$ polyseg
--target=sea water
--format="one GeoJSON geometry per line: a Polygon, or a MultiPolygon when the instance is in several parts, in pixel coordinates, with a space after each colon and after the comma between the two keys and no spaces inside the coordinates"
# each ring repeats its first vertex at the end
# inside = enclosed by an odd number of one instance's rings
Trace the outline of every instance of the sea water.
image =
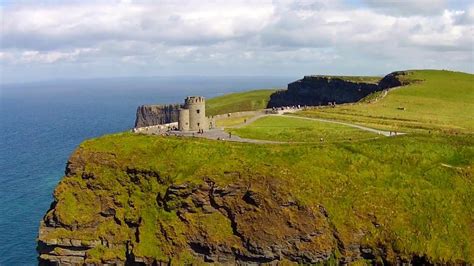
{"type": "Polygon", "coordinates": [[[36,243],[39,221],[48,209],[52,201],[52,191],[63,175],[67,159],[77,145],[86,139],[127,130],[133,127],[137,105],[161,103],[180,103],[187,95],[200,95],[211,97],[230,92],[261,88],[283,88],[295,77],[160,77],[158,78],[129,78],[82,80],[69,80],[1,85],[0,98],[0,265],[37,265],[36,243]]]}

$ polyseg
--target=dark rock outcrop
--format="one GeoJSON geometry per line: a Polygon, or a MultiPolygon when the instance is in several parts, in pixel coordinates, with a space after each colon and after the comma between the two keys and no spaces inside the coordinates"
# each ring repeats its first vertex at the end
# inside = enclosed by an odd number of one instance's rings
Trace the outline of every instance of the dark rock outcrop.
{"type": "Polygon", "coordinates": [[[272,95],[267,107],[275,107],[297,105],[317,106],[335,102],[339,104],[344,103],[355,102],[376,91],[380,90],[377,84],[353,82],[338,78],[319,76],[305,76],[304,78],[289,84],[287,90],[277,92],[272,95]]]}
{"type": "Polygon", "coordinates": [[[402,76],[404,76],[408,74],[407,72],[401,71],[397,71],[391,73],[387,75],[382,79],[380,81],[378,85],[381,90],[388,89],[394,87],[402,86],[407,85],[411,82],[402,78],[402,76]]]}
{"type": "Polygon", "coordinates": [[[385,90],[390,88],[409,84],[410,80],[401,77],[409,73],[400,71],[388,74],[377,83],[369,83],[361,81],[353,81],[341,77],[319,76],[305,76],[304,78],[288,84],[288,89],[272,94],[267,107],[271,108],[274,107],[299,105],[314,106],[327,105],[335,102],[337,104],[357,102],[373,92],[385,90]]]}
{"type": "Polygon", "coordinates": [[[135,124],[135,128],[139,127],[143,127],[175,122],[179,121],[178,120],[180,105],[178,104],[173,104],[171,105],[142,105],[137,108],[135,124]]]}

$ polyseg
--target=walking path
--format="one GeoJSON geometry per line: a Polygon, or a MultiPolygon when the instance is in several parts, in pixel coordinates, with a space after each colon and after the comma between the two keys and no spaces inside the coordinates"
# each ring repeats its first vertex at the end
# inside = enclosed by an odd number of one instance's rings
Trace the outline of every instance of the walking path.
{"type": "MultiPolygon", "coordinates": [[[[277,144],[300,143],[307,143],[305,142],[287,142],[277,141],[263,140],[243,138],[235,135],[231,135],[222,128],[215,128],[200,134],[196,133],[188,132],[173,131],[170,133],[177,136],[192,137],[197,137],[215,140],[221,140],[237,142],[253,143],[262,144],[277,144]]],[[[358,125],[350,123],[318,118],[313,118],[291,115],[283,115],[286,117],[316,121],[321,122],[338,124],[351,127],[389,137],[406,134],[404,133],[393,133],[389,131],[380,130],[358,125]]],[[[249,119],[244,123],[234,126],[228,128],[240,128],[246,126],[263,117],[270,116],[282,116],[283,112],[278,114],[263,114],[257,115],[249,119]]]]}
{"type": "Polygon", "coordinates": [[[354,124],[346,122],[342,122],[338,121],[325,119],[319,118],[313,118],[298,116],[290,115],[286,115],[286,117],[290,117],[302,119],[317,121],[322,122],[338,124],[347,126],[357,128],[361,130],[372,132],[377,134],[382,135],[389,137],[400,135],[403,135],[407,133],[404,133],[396,132],[380,130],[354,124]]]}
{"type": "Polygon", "coordinates": [[[265,144],[279,144],[288,143],[286,142],[274,141],[243,138],[240,137],[235,135],[231,135],[230,136],[228,132],[225,132],[223,128],[215,128],[200,134],[196,133],[184,132],[176,131],[172,131],[171,135],[172,134],[179,136],[192,137],[197,137],[215,140],[220,140],[238,142],[252,143],[265,144]]]}

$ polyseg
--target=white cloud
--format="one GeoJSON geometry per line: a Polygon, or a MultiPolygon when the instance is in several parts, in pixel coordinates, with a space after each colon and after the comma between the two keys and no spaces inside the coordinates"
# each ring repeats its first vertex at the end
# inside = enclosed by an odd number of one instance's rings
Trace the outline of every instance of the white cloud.
{"type": "Polygon", "coordinates": [[[96,48],[79,48],[68,51],[48,51],[28,50],[20,52],[18,51],[12,51],[4,52],[0,53],[0,61],[4,61],[9,63],[18,64],[22,64],[41,63],[50,64],[62,61],[76,61],[80,57],[87,54],[91,54],[100,50],[96,48]]]}
{"type": "Polygon", "coordinates": [[[351,74],[382,72],[380,66],[404,68],[412,68],[423,63],[435,63],[472,72],[474,21],[474,6],[463,5],[453,9],[445,0],[391,1],[379,1],[365,0],[365,5],[350,5],[341,0],[275,0],[253,1],[249,0],[209,1],[200,0],[184,1],[120,1],[108,0],[97,3],[93,1],[75,1],[59,4],[14,4],[2,7],[2,21],[0,61],[8,74],[9,64],[18,69],[23,64],[34,70],[35,66],[45,64],[62,70],[62,64],[68,63],[71,70],[76,62],[79,71],[91,70],[104,75],[113,75],[113,68],[120,67],[122,72],[128,70],[132,75],[143,72],[143,67],[148,65],[147,74],[191,74],[195,73],[220,74],[257,74],[290,70],[292,74],[311,74],[304,71],[315,71],[328,68],[335,72],[357,71],[351,74]]]}
{"type": "Polygon", "coordinates": [[[365,3],[372,7],[388,14],[398,15],[402,16],[407,15],[430,15],[442,13],[446,8],[448,4],[448,0],[364,0],[365,3]]]}

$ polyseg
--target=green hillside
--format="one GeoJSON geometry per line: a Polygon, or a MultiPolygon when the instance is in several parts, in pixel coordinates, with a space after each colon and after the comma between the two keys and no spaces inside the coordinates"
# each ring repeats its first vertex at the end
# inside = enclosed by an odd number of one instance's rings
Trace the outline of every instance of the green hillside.
{"type": "Polygon", "coordinates": [[[280,116],[268,116],[259,119],[245,127],[228,130],[232,133],[241,137],[253,139],[268,140],[290,142],[315,142],[322,143],[338,141],[349,141],[376,138],[380,136],[377,134],[342,125],[320,122],[306,120],[299,118],[280,116]]]}
{"type": "MultiPolygon", "coordinates": [[[[350,122],[344,125],[285,116],[232,117],[222,123],[230,131],[243,137],[289,142],[278,144],[258,144],[211,140],[194,137],[162,136],[123,133],[105,136],[83,142],[69,160],[67,173],[54,192],[56,202],[43,221],[52,223],[39,237],[44,243],[57,243],[63,239],[75,239],[87,244],[100,238],[99,244],[85,253],[87,262],[104,263],[106,258],[122,260],[131,253],[142,261],[177,264],[204,264],[203,257],[209,256],[213,258],[251,256],[256,261],[267,255],[267,261],[307,263],[300,254],[323,254],[322,263],[398,264],[403,263],[474,264],[474,142],[473,133],[474,75],[456,72],[424,70],[412,71],[409,78],[420,82],[392,90],[377,101],[297,112],[293,115],[327,118],[350,122]],[[347,126],[351,123],[402,131],[409,134],[386,137],[347,126]],[[275,252],[275,245],[286,245],[286,254],[275,252]],[[310,228],[310,234],[300,228],[310,228]]],[[[222,96],[208,100],[208,109],[214,114],[263,108],[273,90],[261,90],[222,96]]]]}
{"type": "MultiPolygon", "coordinates": [[[[209,179],[221,188],[229,184],[248,186],[260,182],[272,184],[272,193],[293,199],[299,207],[317,208],[324,206],[344,246],[356,244],[382,248],[388,252],[389,260],[395,261],[394,253],[407,260],[416,253],[434,262],[461,261],[474,263],[474,214],[474,197],[473,172],[474,140],[466,136],[442,136],[410,135],[349,143],[335,143],[326,145],[308,144],[257,145],[197,139],[135,135],[127,133],[104,137],[84,142],[72,157],[72,166],[79,167],[78,172],[64,179],[54,193],[58,201],[54,213],[61,224],[72,226],[76,224],[90,224],[100,216],[99,200],[117,210],[115,219],[120,222],[101,223],[98,229],[89,226],[72,231],[64,229],[55,230],[42,238],[106,239],[111,243],[123,243],[135,232],[123,222],[139,223],[139,241],[132,239],[136,255],[166,260],[171,257],[177,258],[192,232],[178,217],[175,211],[170,211],[157,204],[157,195],[163,195],[170,184],[200,184],[209,179]],[[131,169],[137,169],[140,179],[130,183],[131,169]],[[172,241],[164,239],[163,232],[174,237],[172,241]]],[[[192,223],[198,223],[203,232],[221,232],[216,241],[225,246],[234,237],[228,219],[221,213],[214,213],[212,217],[196,209],[197,214],[192,223]],[[217,223],[208,223],[209,218],[217,223]]],[[[103,247],[110,253],[123,257],[122,251],[103,247]]]]}
{"type": "Polygon", "coordinates": [[[410,85],[391,90],[386,97],[374,103],[363,103],[333,108],[319,109],[307,111],[299,114],[310,117],[318,117],[357,122],[361,124],[383,128],[408,131],[429,130],[440,130],[450,132],[474,132],[474,126],[474,80],[474,75],[465,73],[435,70],[411,70],[408,78],[421,81],[410,85]]]}
{"type": "Polygon", "coordinates": [[[256,90],[243,92],[233,93],[228,94],[210,99],[206,101],[206,115],[215,115],[243,111],[251,111],[266,108],[268,102],[271,94],[278,89],[265,89],[263,90],[256,90]]]}

